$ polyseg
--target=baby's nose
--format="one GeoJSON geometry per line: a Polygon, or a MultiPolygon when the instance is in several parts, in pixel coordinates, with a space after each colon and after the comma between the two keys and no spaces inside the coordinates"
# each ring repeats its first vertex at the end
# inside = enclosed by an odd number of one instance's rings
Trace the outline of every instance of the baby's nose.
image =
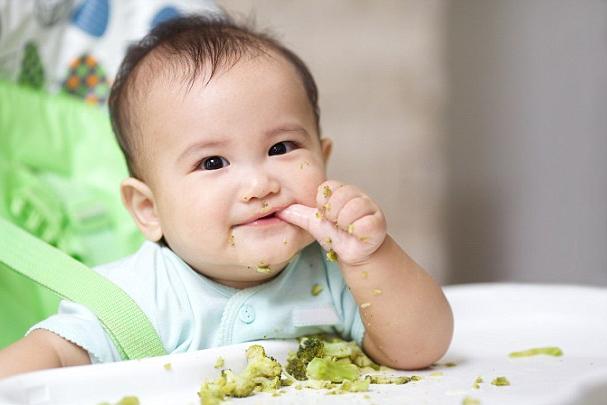
{"type": "Polygon", "coordinates": [[[277,194],[280,190],[280,182],[274,177],[262,171],[251,173],[247,173],[247,177],[241,198],[242,201],[247,202],[254,198],[261,199],[271,194],[277,194]]]}

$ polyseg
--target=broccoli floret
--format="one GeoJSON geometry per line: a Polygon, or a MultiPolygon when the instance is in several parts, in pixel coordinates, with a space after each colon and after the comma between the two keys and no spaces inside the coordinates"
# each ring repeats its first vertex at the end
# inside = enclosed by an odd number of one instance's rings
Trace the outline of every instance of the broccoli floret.
{"type": "Polygon", "coordinates": [[[306,367],[311,360],[316,357],[323,357],[325,352],[325,347],[323,342],[318,336],[312,336],[308,337],[304,337],[300,339],[299,348],[295,354],[292,353],[288,355],[286,371],[296,379],[302,381],[307,379],[306,372],[306,367]]]}
{"type": "Polygon", "coordinates": [[[247,366],[244,373],[251,377],[265,377],[269,378],[280,377],[282,369],[278,361],[273,358],[266,355],[265,350],[261,345],[253,345],[246,349],[247,362],[247,366]]]}
{"type": "Polygon", "coordinates": [[[259,345],[252,345],[246,351],[247,361],[247,365],[244,371],[240,374],[235,374],[230,370],[223,370],[220,376],[217,380],[203,383],[199,394],[202,405],[213,405],[218,404],[225,399],[226,396],[235,397],[246,397],[251,395],[255,392],[265,392],[277,390],[281,387],[281,381],[280,379],[282,368],[278,362],[273,358],[267,356],[263,347],[259,345]]]}
{"type": "Polygon", "coordinates": [[[286,372],[294,378],[300,381],[307,380],[306,373],[306,366],[301,359],[294,355],[290,355],[287,360],[286,372]]]}
{"type": "Polygon", "coordinates": [[[360,375],[360,371],[358,367],[348,362],[340,362],[327,358],[319,358],[318,357],[310,361],[306,369],[307,377],[319,380],[326,380],[334,382],[341,382],[345,380],[356,381],[360,375]]]}
{"type": "Polygon", "coordinates": [[[307,337],[301,339],[299,347],[297,353],[297,357],[301,359],[306,365],[314,358],[319,357],[325,357],[325,348],[324,344],[322,340],[315,336],[307,337]]]}

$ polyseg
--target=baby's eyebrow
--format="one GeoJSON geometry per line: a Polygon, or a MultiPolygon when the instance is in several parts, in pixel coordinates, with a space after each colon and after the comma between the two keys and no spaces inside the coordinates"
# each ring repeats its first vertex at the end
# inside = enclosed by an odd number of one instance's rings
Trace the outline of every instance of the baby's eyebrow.
{"type": "Polygon", "coordinates": [[[286,132],[297,132],[301,133],[307,137],[309,137],[309,135],[307,131],[301,126],[294,124],[291,124],[287,125],[282,125],[274,128],[267,131],[266,134],[268,137],[272,137],[286,132]]]}
{"type": "Polygon", "coordinates": [[[178,158],[179,162],[180,161],[187,158],[191,154],[199,150],[207,148],[211,148],[221,146],[223,146],[229,142],[226,140],[204,140],[195,143],[189,146],[182,152],[178,158]]]}

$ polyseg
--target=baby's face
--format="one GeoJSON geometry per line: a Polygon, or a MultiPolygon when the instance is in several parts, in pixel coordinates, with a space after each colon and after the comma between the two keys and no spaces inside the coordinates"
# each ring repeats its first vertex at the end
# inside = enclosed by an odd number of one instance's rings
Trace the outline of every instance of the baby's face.
{"type": "Polygon", "coordinates": [[[206,87],[199,79],[187,93],[182,87],[165,83],[154,84],[142,107],[141,129],[145,140],[143,168],[146,183],[153,195],[154,212],[167,242],[174,252],[196,270],[224,284],[239,287],[254,285],[274,276],[298,252],[314,240],[307,232],[276,217],[273,213],[295,203],[314,206],[317,188],[325,179],[325,159],[331,147],[327,140],[319,141],[313,112],[300,79],[291,65],[281,58],[262,56],[251,59],[244,58],[229,70],[219,72],[206,87]],[[271,273],[259,272],[257,268],[267,266],[273,269],[271,273]]]}

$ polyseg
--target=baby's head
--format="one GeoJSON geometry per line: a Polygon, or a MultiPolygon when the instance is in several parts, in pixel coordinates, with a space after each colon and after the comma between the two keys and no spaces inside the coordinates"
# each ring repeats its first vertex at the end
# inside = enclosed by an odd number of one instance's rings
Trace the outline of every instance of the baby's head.
{"type": "Polygon", "coordinates": [[[273,213],[295,203],[315,206],[317,187],[325,178],[325,164],[331,149],[330,140],[320,138],[317,93],[315,82],[305,65],[297,56],[270,37],[240,26],[225,17],[181,17],[161,25],[128,51],[119,71],[110,96],[110,110],[114,131],[125,156],[131,177],[121,184],[123,201],[136,223],[148,240],[165,242],[174,252],[197,271],[224,284],[239,287],[254,285],[272,277],[298,252],[313,240],[305,231],[278,218],[273,213]],[[257,271],[258,267],[271,269],[269,273],[257,271]]]}

